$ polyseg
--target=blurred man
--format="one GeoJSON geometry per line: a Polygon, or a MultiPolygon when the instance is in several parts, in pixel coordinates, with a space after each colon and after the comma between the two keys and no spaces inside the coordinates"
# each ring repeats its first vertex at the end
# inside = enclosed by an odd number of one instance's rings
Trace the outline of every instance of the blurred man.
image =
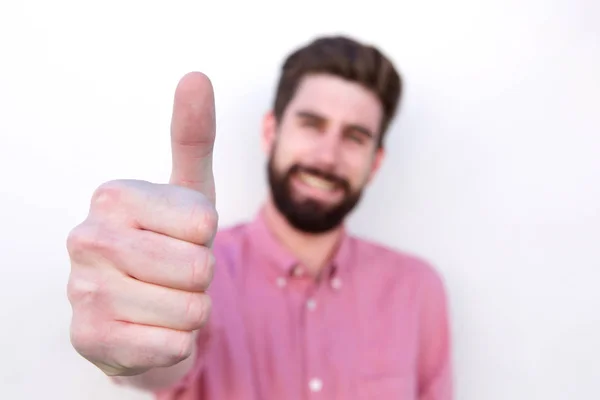
{"type": "Polygon", "coordinates": [[[396,111],[402,91],[402,80],[393,65],[379,50],[345,37],[324,37],[294,51],[284,62],[273,108],[264,117],[261,140],[268,159],[269,196],[253,221],[218,230],[212,163],[214,137],[214,96],[210,82],[203,74],[191,73],[182,78],[175,92],[172,125],[172,177],[168,185],[129,180],[106,182],[94,194],[88,218],[69,235],[68,246],[72,268],[68,291],[73,310],[71,337],[75,349],[117,382],[146,390],[165,400],[218,399],[343,399],[452,400],[451,344],[444,283],[424,260],[348,234],[344,222],[385,159],[384,136],[396,111]]]}

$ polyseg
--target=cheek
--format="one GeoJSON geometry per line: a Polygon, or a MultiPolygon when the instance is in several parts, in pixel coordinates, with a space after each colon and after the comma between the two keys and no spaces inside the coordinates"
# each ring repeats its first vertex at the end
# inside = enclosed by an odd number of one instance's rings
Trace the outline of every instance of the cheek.
{"type": "Polygon", "coordinates": [[[359,189],[365,186],[369,179],[373,166],[373,160],[369,158],[363,156],[361,157],[356,154],[354,154],[347,158],[347,162],[345,166],[346,175],[351,184],[354,189],[359,189]]]}
{"type": "Polygon", "coordinates": [[[278,165],[288,167],[295,163],[302,161],[306,161],[308,155],[313,154],[314,150],[307,146],[306,141],[297,139],[296,136],[287,134],[285,138],[281,137],[278,141],[275,147],[275,160],[278,165]]]}
{"type": "Polygon", "coordinates": [[[290,168],[294,161],[293,155],[287,147],[278,143],[274,148],[274,151],[272,157],[273,163],[277,170],[281,172],[285,171],[290,168]]]}
{"type": "Polygon", "coordinates": [[[314,148],[319,145],[319,140],[322,136],[317,131],[313,129],[297,127],[287,127],[287,129],[281,131],[282,134],[281,139],[284,146],[289,149],[294,149],[294,151],[300,153],[314,151],[314,148]]]}

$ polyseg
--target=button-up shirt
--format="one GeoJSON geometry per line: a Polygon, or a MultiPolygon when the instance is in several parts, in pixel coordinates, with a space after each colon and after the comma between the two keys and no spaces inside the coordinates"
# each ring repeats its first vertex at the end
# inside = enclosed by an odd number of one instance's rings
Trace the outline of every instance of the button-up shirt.
{"type": "Polygon", "coordinates": [[[156,393],[159,400],[400,400],[452,400],[451,346],[445,288],[437,271],[421,258],[351,235],[345,231],[335,254],[319,278],[312,277],[296,258],[281,245],[267,226],[262,209],[254,220],[219,231],[212,246],[216,259],[215,275],[209,291],[212,301],[211,321],[198,334],[198,349],[194,367],[183,379],[171,388],[156,393]]]}

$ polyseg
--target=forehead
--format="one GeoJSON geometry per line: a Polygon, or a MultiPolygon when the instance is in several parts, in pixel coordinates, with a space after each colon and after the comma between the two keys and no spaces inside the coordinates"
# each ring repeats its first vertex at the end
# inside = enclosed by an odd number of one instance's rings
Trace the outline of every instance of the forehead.
{"type": "Polygon", "coordinates": [[[351,123],[364,125],[373,131],[377,131],[382,117],[382,107],[376,95],[358,83],[348,81],[336,76],[324,74],[306,75],[301,81],[292,100],[288,106],[288,111],[294,113],[301,110],[314,112],[330,120],[342,123],[351,123]]]}

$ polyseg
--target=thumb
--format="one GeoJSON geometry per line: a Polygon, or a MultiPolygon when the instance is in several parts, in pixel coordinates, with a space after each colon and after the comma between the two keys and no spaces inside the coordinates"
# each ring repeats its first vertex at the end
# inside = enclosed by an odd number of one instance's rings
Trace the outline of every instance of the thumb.
{"type": "Polygon", "coordinates": [[[212,165],[213,152],[215,137],[215,107],[213,87],[208,77],[200,72],[192,72],[187,74],[180,80],[175,92],[171,126],[172,169],[170,183],[175,185],[184,186],[202,193],[215,205],[215,188],[212,165]]]}

